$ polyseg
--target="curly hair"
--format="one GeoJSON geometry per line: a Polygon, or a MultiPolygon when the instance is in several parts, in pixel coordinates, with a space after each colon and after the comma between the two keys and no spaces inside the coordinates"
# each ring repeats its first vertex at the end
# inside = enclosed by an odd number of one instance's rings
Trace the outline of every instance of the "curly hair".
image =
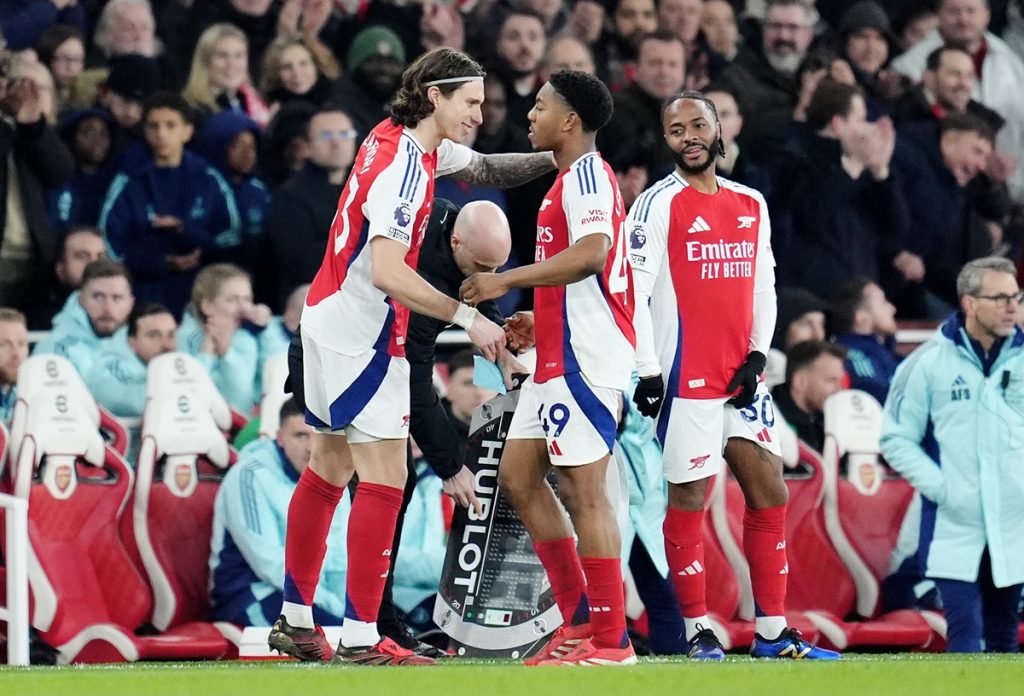
{"type": "Polygon", "coordinates": [[[594,133],[609,122],[614,110],[612,98],[608,89],[600,79],[587,73],[571,70],[561,70],[552,74],[548,80],[552,87],[568,105],[580,118],[584,132],[594,133]]]}
{"type": "MultiPolygon", "coordinates": [[[[465,77],[485,77],[486,73],[481,65],[464,53],[445,47],[440,47],[425,53],[415,60],[403,73],[401,86],[391,104],[391,119],[394,124],[413,128],[433,113],[434,108],[428,99],[426,83],[438,80],[465,77]]],[[[448,96],[466,83],[457,82],[437,85],[442,95],[448,96]]]]}

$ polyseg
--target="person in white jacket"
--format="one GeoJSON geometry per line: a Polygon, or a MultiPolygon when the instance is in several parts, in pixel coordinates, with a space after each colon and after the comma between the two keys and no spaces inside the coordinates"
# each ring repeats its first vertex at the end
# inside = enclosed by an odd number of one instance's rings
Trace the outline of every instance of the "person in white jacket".
{"type": "Polygon", "coordinates": [[[1024,59],[1005,42],[987,30],[991,17],[988,0],[940,0],[937,8],[938,26],[911,48],[894,60],[891,68],[919,83],[925,70],[928,55],[941,45],[957,45],[963,47],[974,59],[979,74],[972,91],[972,98],[998,113],[1007,121],[998,134],[997,144],[999,152],[1008,153],[991,166],[989,173],[1006,182],[1014,199],[1018,201],[1024,200],[1024,165],[1020,161],[1020,154],[1024,149],[1024,98],[1019,87],[1024,83],[1024,59]]]}
{"type": "Polygon", "coordinates": [[[961,311],[949,318],[934,337],[911,354],[897,370],[886,403],[881,445],[886,460],[920,492],[922,499],[920,556],[926,576],[936,582],[948,624],[948,652],[1018,652],[1018,608],[1024,581],[1024,419],[1024,332],[1014,322],[1022,298],[1013,264],[1004,258],[986,257],[966,264],[956,279],[961,311]]]}

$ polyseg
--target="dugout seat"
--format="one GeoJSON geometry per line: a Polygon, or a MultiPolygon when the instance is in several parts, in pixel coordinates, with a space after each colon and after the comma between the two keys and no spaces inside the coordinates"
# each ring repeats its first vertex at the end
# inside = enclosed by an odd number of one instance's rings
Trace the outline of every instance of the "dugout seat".
{"type": "MultiPolygon", "coordinates": [[[[23,380],[20,368],[17,389],[18,400],[32,401],[35,394],[55,387],[58,382],[65,383],[74,378],[82,379],[74,367],[67,359],[54,355],[39,355],[39,360],[50,359],[40,363],[43,367],[35,372],[37,378],[23,380]]],[[[82,406],[110,446],[122,456],[126,453],[129,439],[127,430],[118,419],[91,399],[82,406]]],[[[12,418],[10,434],[10,455],[13,461],[17,459],[17,450],[24,436],[25,423],[16,408],[12,418]]]]}
{"type": "MultiPolygon", "coordinates": [[[[14,466],[15,494],[29,501],[29,581],[32,598],[31,621],[43,641],[57,649],[59,662],[115,662],[148,659],[184,659],[196,655],[196,638],[175,633],[142,637],[133,633],[149,613],[152,600],[145,582],[129,558],[118,533],[118,523],[133,485],[132,471],[113,448],[106,445],[95,423],[96,406],[78,374],[65,359],[49,355],[30,358],[20,369],[19,379],[35,383],[25,399],[20,388],[15,412],[23,437],[14,466]]],[[[226,642],[215,630],[200,643],[204,653],[214,656],[226,653],[226,642]]]]}
{"type": "Polygon", "coordinates": [[[289,371],[286,353],[281,353],[267,358],[262,371],[262,393],[260,405],[260,423],[259,436],[271,439],[275,439],[279,426],[280,408],[291,395],[290,391],[285,393],[284,387],[289,371]]]}
{"type": "Polygon", "coordinates": [[[225,434],[232,424],[231,410],[198,360],[187,354],[171,353],[155,357],[148,366],[146,407],[144,412],[135,488],[130,505],[130,546],[137,548],[137,561],[153,592],[153,603],[149,623],[159,631],[178,630],[198,638],[215,629],[230,640],[238,631],[233,626],[207,623],[209,616],[209,562],[214,500],[225,471],[236,461],[236,453],[229,447],[225,434]]]}
{"type": "Polygon", "coordinates": [[[855,620],[858,597],[857,586],[844,558],[834,544],[826,522],[825,501],[829,494],[827,490],[835,474],[830,474],[824,461],[807,448],[802,458],[811,467],[812,473],[800,486],[807,489],[794,495],[795,480],[787,480],[791,493],[787,519],[787,543],[790,574],[788,587],[787,608],[799,611],[817,628],[823,644],[841,650],[853,647],[927,649],[932,645],[935,635],[928,621],[917,611],[897,611],[872,619],[855,620]]]}

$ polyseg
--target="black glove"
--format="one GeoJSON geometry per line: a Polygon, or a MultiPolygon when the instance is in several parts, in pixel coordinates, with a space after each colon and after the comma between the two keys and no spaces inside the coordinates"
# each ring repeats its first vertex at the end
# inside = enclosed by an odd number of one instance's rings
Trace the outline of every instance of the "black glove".
{"type": "Polygon", "coordinates": [[[640,378],[633,395],[633,401],[640,414],[654,419],[659,414],[664,397],[664,384],[661,374],[652,376],[640,378]]]}
{"type": "Polygon", "coordinates": [[[727,403],[739,409],[750,406],[754,401],[759,377],[764,370],[766,363],[766,356],[760,352],[752,351],[737,370],[726,388],[727,392],[731,393],[738,389],[739,393],[729,399],[727,403]]]}

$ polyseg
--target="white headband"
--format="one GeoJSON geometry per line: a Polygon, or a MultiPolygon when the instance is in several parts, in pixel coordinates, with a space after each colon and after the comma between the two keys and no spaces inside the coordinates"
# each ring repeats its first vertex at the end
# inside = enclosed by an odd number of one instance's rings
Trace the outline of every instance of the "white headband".
{"type": "Polygon", "coordinates": [[[466,82],[477,81],[483,81],[483,76],[465,76],[463,77],[457,77],[434,80],[424,83],[425,87],[466,82]]]}

